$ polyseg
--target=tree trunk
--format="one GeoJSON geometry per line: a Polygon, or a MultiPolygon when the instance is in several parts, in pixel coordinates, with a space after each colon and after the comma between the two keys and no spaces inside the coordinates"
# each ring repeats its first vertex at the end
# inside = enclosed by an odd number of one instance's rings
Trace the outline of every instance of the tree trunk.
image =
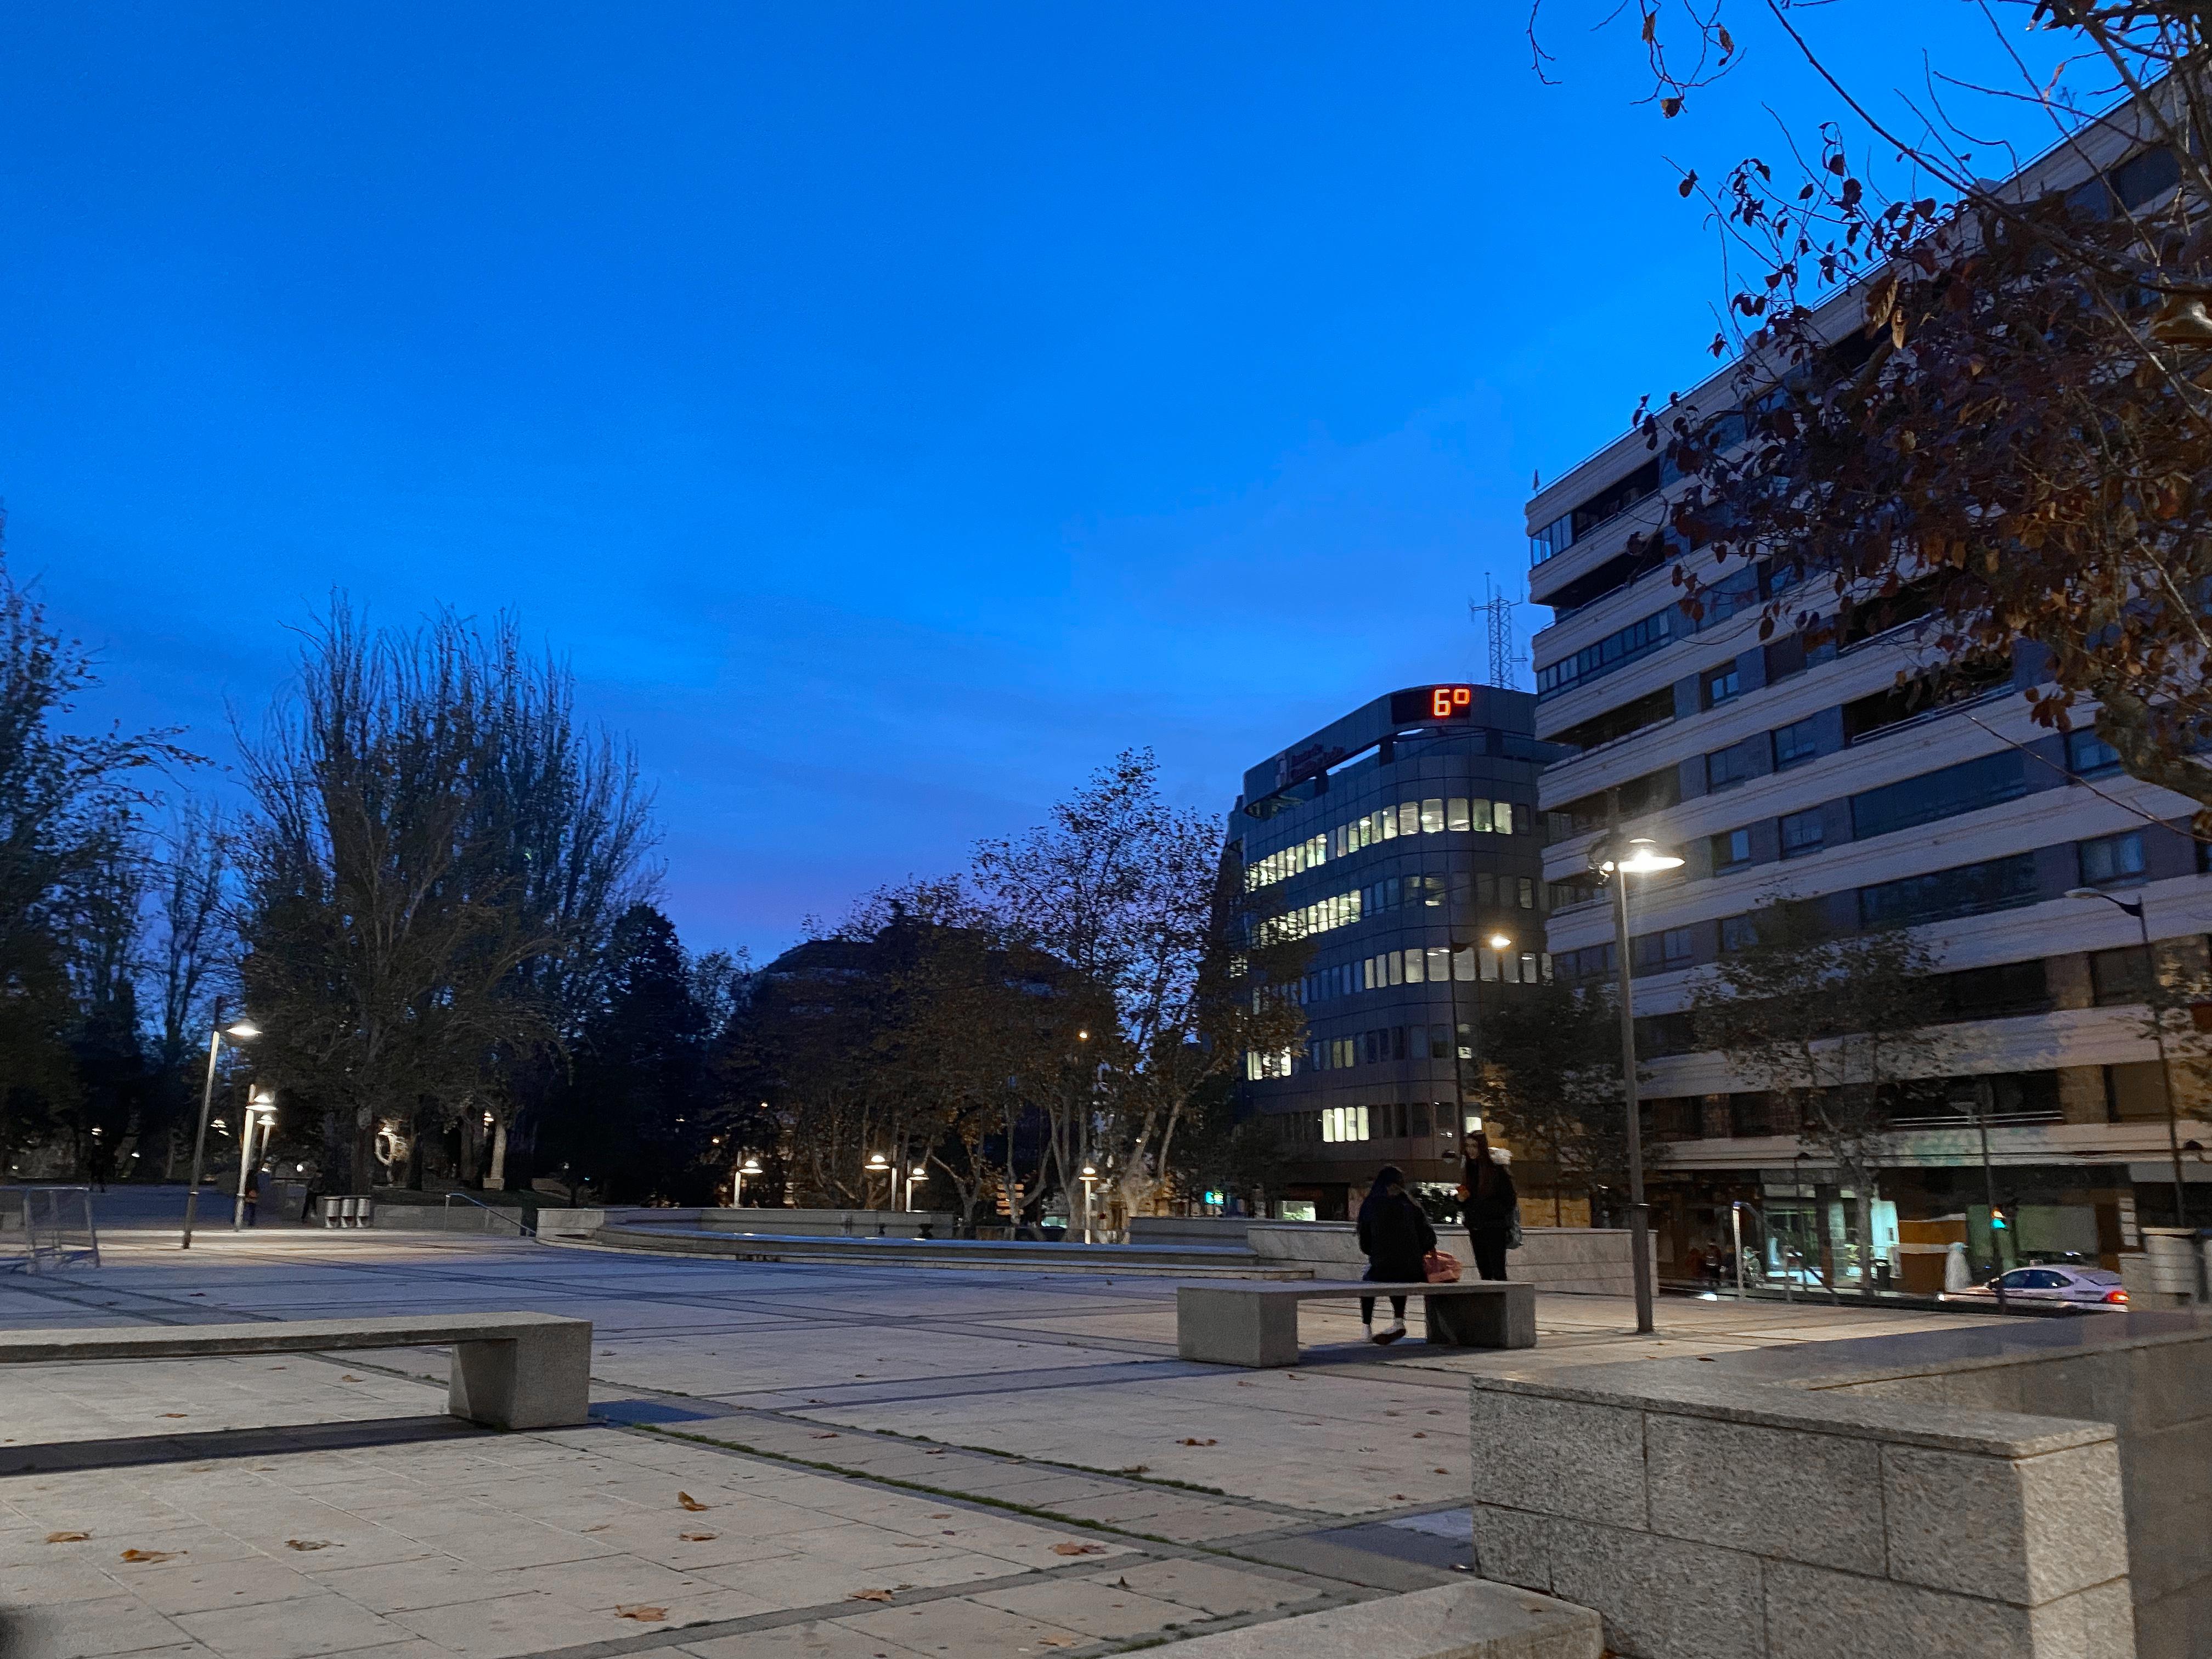
{"type": "Polygon", "coordinates": [[[498,1120],[494,1125],[489,1172],[483,1182],[486,1190],[503,1190],[505,1184],[505,1166],[507,1146],[507,1127],[504,1120],[498,1120]]]}

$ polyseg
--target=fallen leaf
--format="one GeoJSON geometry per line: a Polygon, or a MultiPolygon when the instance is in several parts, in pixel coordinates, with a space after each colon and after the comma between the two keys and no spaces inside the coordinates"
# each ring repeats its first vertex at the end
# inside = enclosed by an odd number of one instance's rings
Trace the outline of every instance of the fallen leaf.
{"type": "Polygon", "coordinates": [[[157,1563],[169,1560],[188,1552],[151,1551],[133,1548],[122,1551],[120,1558],[124,1562],[137,1563],[157,1563]]]}
{"type": "Polygon", "coordinates": [[[682,1541],[697,1543],[714,1540],[719,1537],[719,1534],[714,1532],[697,1531],[686,1531],[678,1534],[682,1541]]]}
{"type": "Polygon", "coordinates": [[[895,1545],[896,1547],[910,1548],[915,1549],[933,1547],[922,1542],[912,1541],[900,1541],[895,1545]]]}
{"type": "Polygon", "coordinates": [[[1401,1493],[1391,1494],[1391,1501],[1401,1502],[1407,1501],[1406,1495],[1401,1493]]]}
{"type": "Polygon", "coordinates": [[[945,1455],[945,1448],[937,1448],[927,1450],[925,1455],[945,1455]]]}
{"type": "Polygon", "coordinates": [[[1070,1557],[1106,1553],[1106,1546],[1091,1543],[1060,1542],[1052,1546],[1053,1553],[1059,1555],[1070,1557]]]}
{"type": "Polygon", "coordinates": [[[1043,1647],[1060,1648],[1077,1645],[1080,1638],[1072,1637],[1053,1636],[1045,1636],[1036,1638],[1037,1645],[1043,1647]]]}
{"type": "Polygon", "coordinates": [[[88,1540],[90,1536],[89,1533],[80,1530],[57,1530],[47,1534],[45,1541],[50,1544],[88,1540]]]}
{"type": "Polygon", "coordinates": [[[580,1528],[580,1532],[587,1534],[607,1529],[613,1523],[599,1523],[594,1525],[580,1528]]]}
{"type": "Polygon", "coordinates": [[[1425,1431],[1415,1431],[1412,1437],[1418,1439],[1425,1438],[1427,1437],[1425,1431]]]}
{"type": "Polygon", "coordinates": [[[687,1492],[679,1491],[677,1496],[679,1505],[687,1511],[702,1511],[710,1507],[698,1501],[687,1492]]]}
{"type": "Polygon", "coordinates": [[[951,1512],[931,1512],[927,1518],[952,1518],[951,1512]]]}
{"type": "Polygon", "coordinates": [[[659,1607],[636,1605],[633,1606],[617,1606],[617,1617],[641,1622],[653,1622],[665,1621],[667,1618],[666,1609],[659,1607]]]}
{"type": "Polygon", "coordinates": [[[880,1589],[869,1589],[850,1593],[846,1599],[878,1602],[889,1602],[893,1599],[894,1592],[880,1589]]]}
{"type": "Polygon", "coordinates": [[[1141,1464],[1123,1467],[1117,1473],[1133,1475],[1149,1473],[1149,1466],[1141,1464]]]}
{"type": "Polygon", "coordinates": [[[364,1380],[358,1376],[351,1374],[345,1374],[342,1376],[341,1381],[351,1382],[357,1382],[364,1380]]]}
{"type": "Polygon", "coordinates": [[[1435,1468],[1432,1472],[1440,1474],[1445,1474],[1449,1473],[1448,1469],[1443,1467],[1439,1467],[1435,1468]]]}
{"type": "Polygon", "coordinates": [[[158,1414],[162,1418],[167,1419],[185,1419],[188,1414],[179,1412],[167,1412],[158,1414]]]}
{"type": "Polygon", "coordinates": [[[809,1437],[816,1439],[822,1439],[839,1437],[837,1431],[817,1431],[811,1434],[809,1437]]]}
{"type": "Polygon", "coordinates": [[[1218,1444],[1218,1441],[1212,1438],[1204,1438],[1185,1437],[1177,1442],[1179,1445],[1194,1447],[1206,1447],[1218,1444]]]}
{"type": "Polygon", "coordinates": [[[295,1551],[305,1552],[318,1551],[333,1547],[331,1540],[321,1540],[301,1539],[290,1539],[286,1540],[286,1547],[295,1551]]]}

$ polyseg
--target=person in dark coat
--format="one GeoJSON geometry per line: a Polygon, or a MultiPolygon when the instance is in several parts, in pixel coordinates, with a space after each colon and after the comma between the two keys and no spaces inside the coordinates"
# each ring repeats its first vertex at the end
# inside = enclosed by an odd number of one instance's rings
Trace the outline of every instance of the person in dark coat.
{"type": "Polygon", "coordinates": [[[1491,1146],[1486,1132],[1478,1130],[1468,1139],[1461,1196],[1479,1277],[1486,1280],[1504,1280],[1507,1247],[1517,1208],[1517,1194],[1509,1170],[1510,1154],[1491,1146]]]}
{"type": "MultiPolygon", "coordinates": [[[[1425,1283],[1425,1255],[1437,1246],[1435,1231],[1419,1206],[1407,1192],[1403,1173],[1395,1166],[1386,1166],[1378,1173],[1358,1216],[1358,1240],[1370,1265],[1364,1277],[1368,1281],[1391,1283],[1425,1283]]],[[[1390,1297],[1394,1322],[1381,1334],[1373,1330],[1374,1297],[1360,1299],[1360,1317],[1368,1339],[1379,1345],[1391,1344],[1406,1335],[1404,1319],[1407,1298],[1403,1294],[1390,1297]]]]}

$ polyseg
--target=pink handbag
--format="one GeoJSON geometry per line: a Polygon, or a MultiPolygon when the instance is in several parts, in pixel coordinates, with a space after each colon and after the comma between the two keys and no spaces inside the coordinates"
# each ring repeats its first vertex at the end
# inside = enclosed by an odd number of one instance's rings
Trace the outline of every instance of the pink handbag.
{"type": "Polygon", "coordinates": [[[1433,1250],[1425,1255],[1423,1266],[1425,1282],[1435,1284],[1456,1283],[1462,1279],[1462,1268],[1459,1261],[1450,1254],[1433,1250]]]}

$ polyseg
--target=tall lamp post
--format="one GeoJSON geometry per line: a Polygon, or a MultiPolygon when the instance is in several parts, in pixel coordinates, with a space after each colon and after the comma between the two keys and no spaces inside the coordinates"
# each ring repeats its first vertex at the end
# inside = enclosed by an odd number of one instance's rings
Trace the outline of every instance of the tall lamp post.
{"type": "Polygon", "coordinates": [[[2100,898],[2136,920],[2144,955],[2146,988],[2160,1067],[2170,1149],[2177,1227],[2187,1228],[2185,1186],[2171,1060],[2166,1040],[2162,1009],[2158,1006],[2158,968],[2148,926],[2145,905],[2140,898],[2129,902],[2095,887],[2082,886],[2068,890],[2064,896],[2072,899],[2100,898]]]}
{"type": "Polygon", "coordinates": [[[219,1004],[211,1027],[201,1111],[197,1131],[192,1167],[180,1248],[189,1249],[196,1218],[198,1196],[204,1166],[204,1152],[219,1048],[226,1035],[237,1042],[260,1036],[259,1029],[251,1019],[242,1018],[227,1027],[222,1024],[219,1004]]]}
{"type": "Polygon", "coordinates": [[[274,1090],[258,1088],[252,1091],[242,1120],[239,1183],[234,1200],[233,1231],[243,1230],[249,1174],[258,1158],[257,1136],[264,1140],[272,1131],[276,1118],[274,1090]]]}
{"type": "Polygon", "coordinates": [[[1092,1194],[1094,1184],[1101,1178],[1094,1164],[1085,1163],[1081,1169],[1079,1178],[1083,1186],[1083,1216],[1084,1243],[1093,1243],[1092,1194]]]}
{"type": "Polygon", "coordinates": [[[1613,888],[1626,1126],[1630,1188],[1631,1241],[1638,1333],[1646,1334],[1654,1332],[1653,1291],[1641,1143],[1632,993],[1632,951],[1626,876],[1632,874],[1650,874],[1680,867],[1685,860],[1647,837],[1621,839],[1617,834],[1604,838],[1592,849],[1589,866],[1613,888]]]}
{"type": "Polygon", "coordinates": [[[749,1176],[757,1176],[763,1172],[756,1157],[748,1155],[733,1172],[734,1188],[732,1208],[742,1208],[743,1180],[749,1176]]]}

